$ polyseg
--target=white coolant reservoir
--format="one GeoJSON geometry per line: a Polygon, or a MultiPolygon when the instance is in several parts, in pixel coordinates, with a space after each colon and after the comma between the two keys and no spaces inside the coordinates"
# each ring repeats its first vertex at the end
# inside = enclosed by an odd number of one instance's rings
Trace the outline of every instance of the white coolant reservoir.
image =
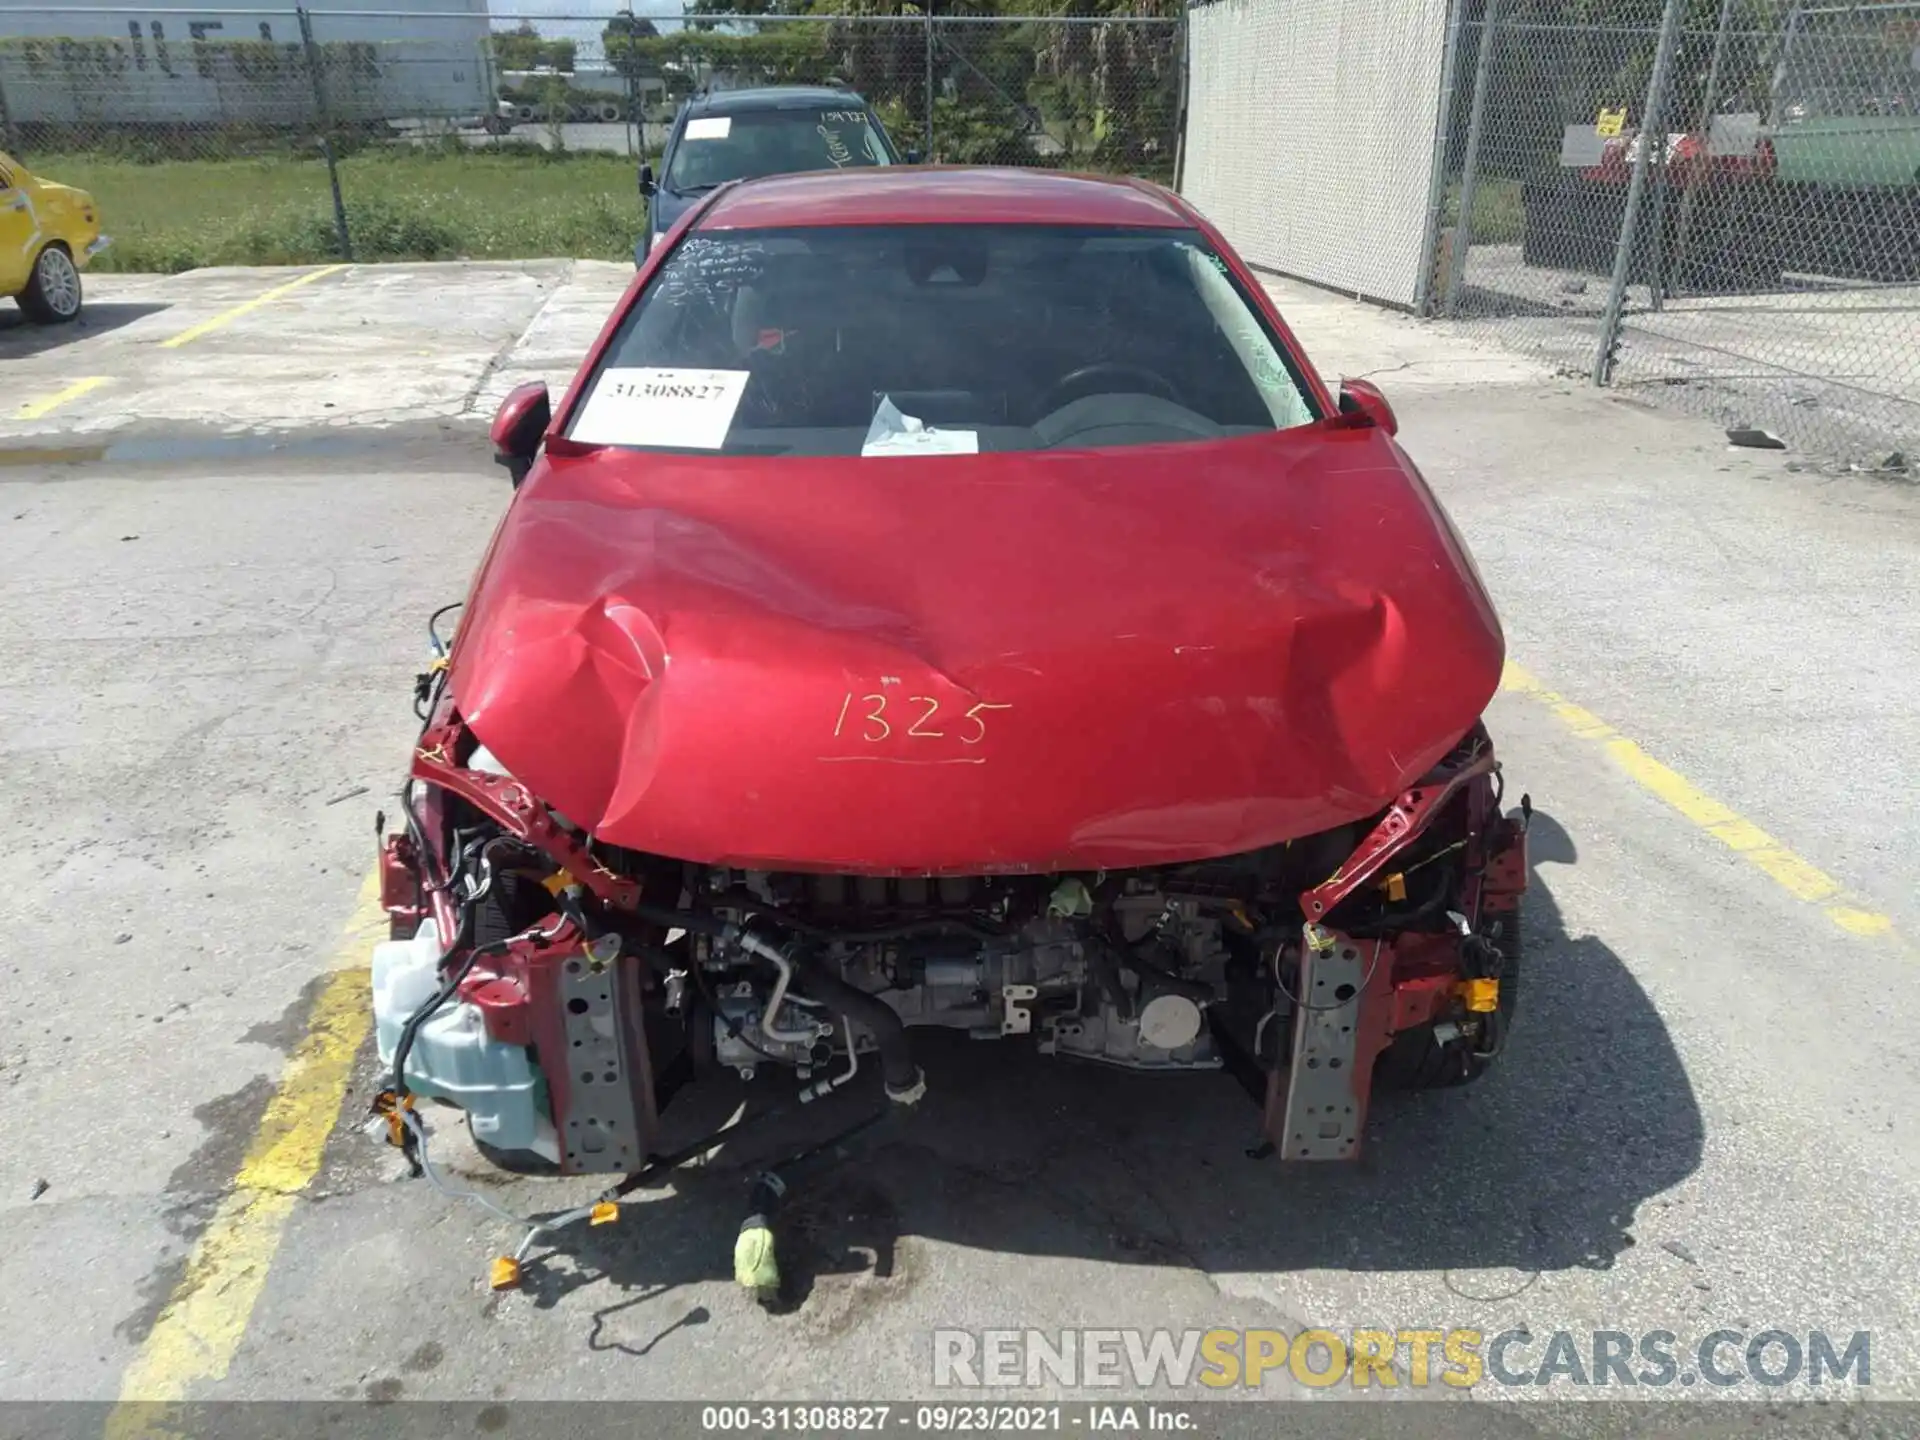
{"type": "Polygon", "coordinates": [[[412,939],[383,941],[375,945],[372,958],[372,983],[379,1053],[383,1062],[390,1062],[401,1030],[407,1020],[438,988],[437,966],[441,951],[436,922],[430,918],[422,921],[412,939]]]}
{"type": "MultiPolygon", "coordinates": [[[[487,1032],[482,1011],[467,1001],[452,999],[438,1008],[420,1027],[406,1060],[407,1085],[419,1095],[445,1099],[467,1111],[474,1137],[500,1150],[530,1152],[557,1161],[557,1134],[549,1117],[544,1079],[531,1062],[527,1048],[494,1040],[487,1032]]],[[[434,920],[427,919],[411,939],[379,942],[372,953],[372,985],[377,1045],[382,1064],[390,1066],[405,1024],[439,989],[440,940],[434,920]]]]}

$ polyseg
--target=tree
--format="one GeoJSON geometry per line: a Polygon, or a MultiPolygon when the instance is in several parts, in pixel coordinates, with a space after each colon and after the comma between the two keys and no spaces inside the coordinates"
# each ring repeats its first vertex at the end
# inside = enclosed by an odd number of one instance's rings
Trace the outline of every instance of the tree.
{"type": "Polygon", "coordinates": [[[902,145],[917,145],[930,113],[933,129],[930,157],[955,162],[1078,165],[1164,175],[1171,168],[1179,75],[1176,27],[1182,0],[683,0],[684,21],[666,33],[627,12],[608,20],[602,36],[609,65],[632,79],[660,78],[674,96],[708,80],[735,85],[838,82],[864,94],[902,145]],[[1022,25],[1010,17],[1056,15],[1101,23],[1062,24],[1044,17],[1022,25]]]}
{"type": "Polygon", "coordinates": [[[490,37],[494,58],[500,69],[514,71],[530,71],[546,69],[569,73],[574,69],[576,42],[569,39],[548,40],[544,38],[530,21],[523,20],[512,31],[496,32],[490,37]]]}
{"type": "Polygon", "coordinates": [[[661,74],[658,47],[643,44],[660,38],[657,26],[649,19],[634,16],[631,12],[622,12],[612,17],[603,29],[602,36],[603,49],[608,65],[629,80],[656,78],[661,74]]]}

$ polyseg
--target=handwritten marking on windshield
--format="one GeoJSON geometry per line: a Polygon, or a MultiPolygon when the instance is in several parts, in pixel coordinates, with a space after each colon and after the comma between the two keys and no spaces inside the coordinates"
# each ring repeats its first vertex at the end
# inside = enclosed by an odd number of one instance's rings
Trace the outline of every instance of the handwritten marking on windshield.
{"type": "Polygon", "coordinates": [[[830,129],[825,123],[816,127],[826,146],[828,159],[835,168],[843,168],[851,163],[853,157],[850,150],[841,138],[838,130],[830,129]]]}

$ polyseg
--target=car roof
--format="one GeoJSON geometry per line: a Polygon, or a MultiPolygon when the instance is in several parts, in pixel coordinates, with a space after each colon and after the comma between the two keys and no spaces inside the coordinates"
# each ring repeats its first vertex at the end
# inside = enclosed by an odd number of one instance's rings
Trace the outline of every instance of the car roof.
{"type": "Polygon", "coordinates": [[[689,101],[689,115],[712,115],[828,105],[856,104],[864,108],[866,102],[858,93],[842,87],[820,86],[768,86],[714,91],[696,95],[689,101]]]}
{"type": "Polygon", "coordinates": [[[1197,221],[1178,198],[1160,187],[1129,178],[1087,175],[1009,167],[880,166],[786,174],[741,182],[721,191],[695,224],[699,230],[749,229],[812,226],[941,223],[1081,225],[1102,227],[1192,229],[1197,221]]]}

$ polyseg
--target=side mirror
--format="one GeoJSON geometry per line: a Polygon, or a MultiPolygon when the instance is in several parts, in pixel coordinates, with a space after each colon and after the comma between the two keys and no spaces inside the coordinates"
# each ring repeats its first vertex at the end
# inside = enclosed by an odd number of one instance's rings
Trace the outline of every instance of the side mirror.
{"type": "Polygon", "coordinates": [[[652,166],[648,163],[641,166],[639,171],[638,182],[639,193],[644,197],[650,197],[656,193],[657,187],[652,166]]]}
{"type": "Polygon", "coordinates": [[[549,393],[545,382],[528,382],[515,387],[502,402],[490,427],[490,437],[496,462],[508,470],[512,485],[517,489],[530,471],[551,418],[549,393]]]}
{"type": "Polygon", "coordinates": [[[1381,429],[1390,435],[1397,434],[1397,418],[1383,393],[1373,383],[1363,380],[1343,380],[1339,395],[1339,410],[1354,426],[1369,426],[1381,429]]]}
{"type": "Polygon", "coordinates": [[[910,165],[917,165],[921,163],[923,158],[922,153],[918,148],[907,148],[904,153],[906,163],[910,165]]]}

